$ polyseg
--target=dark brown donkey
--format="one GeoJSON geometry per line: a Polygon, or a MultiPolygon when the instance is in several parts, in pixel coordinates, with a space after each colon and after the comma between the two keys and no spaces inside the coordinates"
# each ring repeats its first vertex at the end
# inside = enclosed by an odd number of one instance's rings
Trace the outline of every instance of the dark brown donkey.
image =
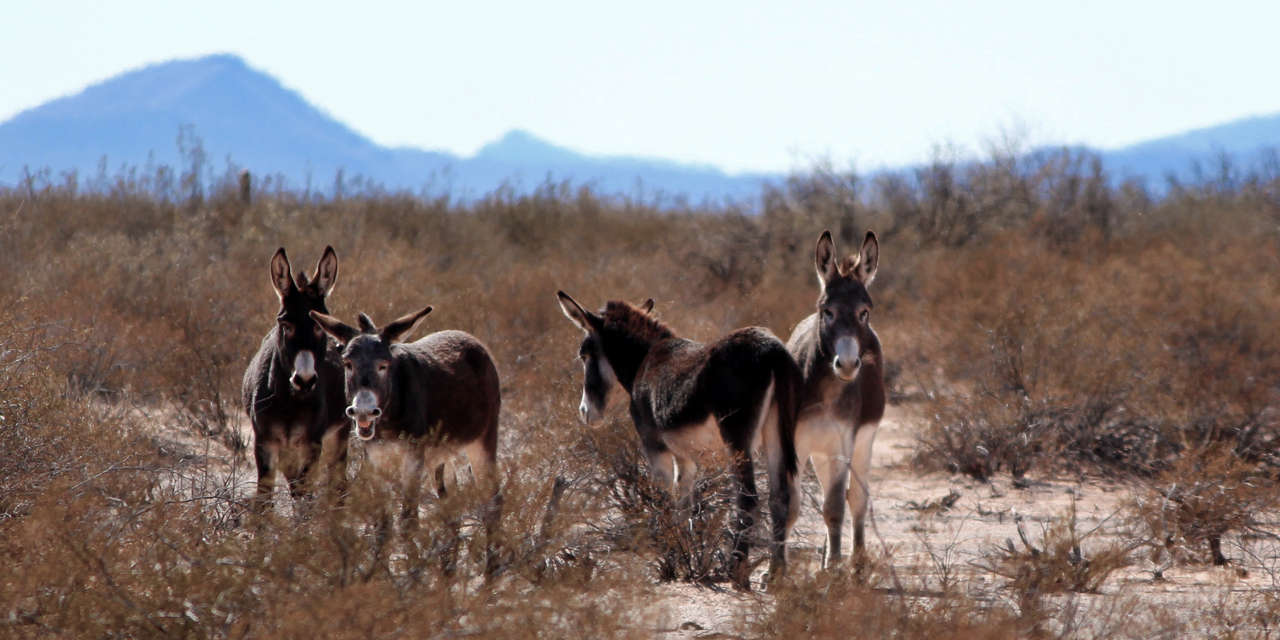
{"type": "Polygon", "coordinates": [[[478,339],[464,332],[451,330],[436,332],[409,344],[395,342],[432,310],[428,308],[402,317],[380,329],[363,313],[359,315],[359,330],[318,311],[310,315],[341,344],[345,381],[346,413],[355,423],[356,437],[365,442],[371,464],[379,468],[399,463],[405,501],[402,516],[409,521],[417,517],[424,465],[434,469],[438,491],[444,493],[446,463],[458,452],[465,453],[477,480],[493,491],[497,491],[496,464],[500,403],[499,377],[490,353],[478,339]]]}
{"type": "Polygon", "coordinates": [[[827,529],[827,541],[823,564],[825,568],[839,562],[841,555],[841,530],[846,500],[853,518],[855,554],[860,555],[864,547],[864,522],[869,500],[868,476],[873,441],[885,407],[882,347],[869,322],[872,303],[867,288],[875,277],[879,262],[878,241],[873,231],[866,234],[860,253],[838,261],[830,232],[824,231],[816,245],[815,260],[820,289],[816,312],[798,323],[787,344],[804,376],[797,419],[796,450],[801,463],[808,457],[825,492],[823,514],[827,529]]]}
{"type": "Polygon", "coordinates": [[[796,460],[793,440],[795,408],[800,374],[783,344],[768,329],[742,328],[707,346],[679,337],[650,315],[652,300],[641,307],[611,300],[600,313],[588,312],[564,292],[557,293],[562,310],[586,335],[579,352],[584,368],[583,394],[579,412],[585,423],[599,422],[615,381],[630,395],[630,412],[656,481],[687,500],[694,483],[697,457],[727,446],[734,458],[739,491],[730,574],[739,587],[748,587],[749,530],[754,522],[758,501],[751,453],[761,439],[767,455],[773,535],[771,577],[781,576],[785,566],[786,527],[792,509],[799,505],[792,499],[796,460]]]}
{"type": "Polygon", "coordinates": [[[340,493],[346,480],[347,439],[348,430],[345,426],[341,368],[325,334],[309,315],[311,311],[327,312],[326,299],[336,282],[338,271],[337,256],[332,247],[326,247],[310,280],[303,271],[294,279],[284,248],[278,249],[270,263],[270,278],[280,302],[275,327],[267,334],[245,372],[242,388],[242,402],[254,428],[254,453],[258,471],[257,506],[261,507],[268,503],[274,488],[276,470],[283,472],[293,497],[300,498],[309,492],[306,485],[315,463],[323,454],[329,481],[340,493]]]}

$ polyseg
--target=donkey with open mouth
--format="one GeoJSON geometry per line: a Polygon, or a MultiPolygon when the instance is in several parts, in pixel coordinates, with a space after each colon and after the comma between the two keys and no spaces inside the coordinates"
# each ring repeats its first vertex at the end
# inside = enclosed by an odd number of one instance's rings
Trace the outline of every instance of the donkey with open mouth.
{"type": "Polygon", "coordinates": [[[870,324],[871,299],[867,289],[877,273],[880,249],[875,233],[867,231],[860,253],[838,261],[830,232],[825,230],[816,244],[815,263],[820,289],[816,312],[796,325],[787,346],[804,375],[797,419],[796,448],[799,461],[810,460],[824,491],[823,515],[828,532],[823,567],[828,567],[840,562],[844,506],[847,501],[853,519],[855,553],[860,559],[864,548],[864,522],[869,500],[868,476],[873,442],[885,407],[884,363],[879,339],[870,324]]]}
{"type": "MultiPolygon", "coordinates": [[[[356,437],[365,443],[370,462],[377,467],[399,463],[404,493],[403,520],[416,521],[424,466],[433,468],[438,492],[444,495],[446,465],[459,451],[465,454],[476,478],[498,501],[496,470],[500,403],[499,373],[487,348],[478,339],[464,332],[454,330],[438,331],[409,344],[396,341],[432,310],[430,306],[402,317],[378,329],[366,314],[359,314],[358,329],[317,311],[310,314],[340,345],[345,378],[346,414],[354,423],[356,437]]],[[[496,519],[497,506],[489,514],[496,519]]]]}
{"type": "Polygon", "coordinates": [[[773,535],[770,577],[780,577],[785,569],[785,538],[791,511],[798,506],[793,496],[796,461],[793,441],[796,400],[801,375],[785,347],[768,329],[742,328],[707,346],[677,337],[668,327],[650,315],[652,300],[640,307],[612,300],[599,313],[588,312],[562,290],[557,297],[565,315],[586,334],[579,351],[584,368],[583,392],[579,410],[582,420],[590,425],[601,420],[611,390],[617,383],[630,395],[630,413],[656,481],[686,500],[692,491],[698,456],[727,447],[733,457],[739,492],[730,573],[738,588],[749,587],[749,532],[759,503],[751,454],[761,440],[767,455],[773,535]]]}
{"type": "Polygon", "coordinates": [[[254,429],[254,451],[258,475],[256,504],[259,509],[267,504],[273,491],[277,469],[282,472],[295,499],[308,495],[314,464],[323,456],[329,482],[341,494],[346,482],[347,441],[341,368],[325,334],[309,315],[311,311],[327,312],[326,299],[335,285],[338,272],[338,259],[332,247],[326,247],[310,280],[304,271],[294,278],[284,247],[277,250],[270,263],[270,278],[280,303],[275,326],[265,337],[243,376],[242,402],[254,429]]]}

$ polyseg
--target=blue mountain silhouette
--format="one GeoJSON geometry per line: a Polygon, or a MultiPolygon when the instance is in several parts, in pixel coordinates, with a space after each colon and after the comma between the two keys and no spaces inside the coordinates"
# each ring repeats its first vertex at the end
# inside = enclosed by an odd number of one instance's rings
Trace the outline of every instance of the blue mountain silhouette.
{"type": "MultiPolygon", "coordinates": [[[[179,129],[187,126],[202,142],[210,167],[219,172],[230,162],[259,174],[284,176],[289,186],[329,188],[340,169],[347,178],[361,176],[389,188],[448,192],[459,197],[476,197],[504,185],[525,192],[548,180],[590,185],[602,193],[684,196],[696,202],[705,199],[748,199],[759,195],[761,184],[783,178],[773,174],[730,175],[714,167],[648,158],[588,155],[551,144],[525,131],[512,130],[469,157],[412,148],[387,148],[376,144],[314,106],[274,78],[252,68],[236,56],[223,54],[156,64],[121,74],[69,96],[29,109],[0,124],[0,184],[14,184],[25,169],[76,170],[87,176],[95,175],[104,156],[108,175],[123,166],[182,165],[177,143],[179,129]]],[[[1260,149],[1280,147],[1280,114],[1238,120],[1101,153],[1107,168],[1119,176],[1143,176],[1156,183],[1167,174],[1187,175],[1192,162],[1211,164],[1224,152],[1248,163],[1260,149]]]]}
{"type": "Polygon", "coordinates": [[[201,141],[211,167],[221,172],[229,159],[236,166],[271,175],[282,175],[294,188],[308,183],[328,188],[340,168],[348,179],[359,175],[393,189],[448,191],[459,196],[478,196],[505,184],[524,192],[548,180],[590,185],[605,193],[686,196],[694,200],[758,196],[765,175],[729,175],[715,168],[654,159],[583,154],[548,143],[524,131],[511,131],[469,157],[410,148],[381,147],[317,108],[267,74],[254,70],[238,57],[224,54],[155,64],[119,75],[74,94],[25,111],[0,125],[0,184],[15,182],[25,168],[95,174],[105,155],[109,174],[122,166],[142,166],[148,163],[179,166],[178,131],[187,125],[201,141]]]}

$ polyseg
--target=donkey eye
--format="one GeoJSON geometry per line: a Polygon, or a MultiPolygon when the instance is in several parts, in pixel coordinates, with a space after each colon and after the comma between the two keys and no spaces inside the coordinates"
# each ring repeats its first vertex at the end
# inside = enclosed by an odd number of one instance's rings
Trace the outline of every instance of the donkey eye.
{"type": "Polygon", "coordinates": [[[833,320],[835,316],[834,312],[830,308],[825,308],[821,310],[822,317],[824,320],[829,322],[833,320]]]}
{"type": "Polygon", "coordinates": [[[283,335],[287,338],[293,337],[295,330],[295,326],[291,323],[283,320],[280,324],[281,331],[283,335]]]}
{"type": "Polygon", "coordinates": [[[864,324],[868,321],[869,317],[869,311],[865,309],[860,312],[859,317],[859,321],[864,324]]]}
{"type": "Polygon", "coordinates": [[[352,361],[348,359],[343,359],[343,364],[344,368],[348,371],[352,369],[353,365],[352,361]]]}
{"type": "Polygon", "coordinates": [[[317,337],[323,337],[324,332],[323,328],[319,325],[315,325],[313,328],[314,335],[317,337]]]}
{"type": "Polygon", "coordinates": [[[388,372],[389,368],[389,364],[385,362],[380,362],[377,366],[377,373],[384,375],[388,372]]]}

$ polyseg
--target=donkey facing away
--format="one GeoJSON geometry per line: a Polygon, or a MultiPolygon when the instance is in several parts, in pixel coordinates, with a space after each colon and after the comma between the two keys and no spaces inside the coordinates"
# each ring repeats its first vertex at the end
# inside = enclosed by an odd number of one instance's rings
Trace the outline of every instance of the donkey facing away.
{"type": "Polygon", "coordinates": [[[564,314],[586,334],[578,352],[585,368],[580,416],[588,424],[600,422],[615,382],[630,395],[630,413],[657,484],[672,488],[681,499],[690,498],[699,456],[726,447],[733,456],[739,492],[730,572],[737,587],[749,588],[749,530],[753,525],[758,502],[751,451],[763,440],[768,466],[773,534],[770,578],[781,577],[785,569],[785,539],[791,512],[798,506],[793,496],[796,459],[793,437],[795,412],[800,373],[784,345],[768,330],[754,327],[737,330],[708,346],[678,337],[668,327],[650,315],[652,299],[640,307],[612,300],[599,313],[588,312],[562,290],[557,294],[564,314]]]}
{"type": "Polygon", "coordinates": [[[265,337],[245,372],[242,387],[242,402],[254,429],[254,452],[258,473],[256,506],[260,509],[268,503],[274,488],[276,470],[282,471],[295,500],[308,495],[313,466],[323,453],[329,483],[341,494],[346,478],[347,442],[349,430],[345,428],[342,373],[325,334],[309,315],[311,311],[327,312],[326,299],[336,283],[338,268],[337,256],[332,247],[326,247],[311,279],[303,272],[294,277],[284,248],[279,248],[270,261],[270,278],[280,303],[275,326],[265,337]]]}
{"type": "MultiPolygon", "coordinates": [[[[433,468],[438,492],[444,495],[446,465],[459,451],[466,455],[475,476],[498,502],[496,468],[500,403],[499,377],[491,354],[479,340],[463,331],[438,331],[409,344],[396,341],[432,310],[430,306],[402,317],[378,329],[366,314],[359,314],[358,329],[318,311],[310,314],[323,329],[339,342],[345,379],[346,414],[354,423],[356,437],[365,442],[371,464],[380,469],[399,463],[404,495],[402,518],[409,524],[417,518],[424,465],[433,468]]],[[[497,518],[496,503],[489,516],[497,518]]]]}
{"type": "MultiPolygon", "coordinates": [[[[840,562],[844,506],[847,501],[853,519],[855,555],[860,558],[864,548],[864,522],[869,500],[868,476],[873,441],[885,407],[884,365],[880,342],[869,324],[872,302],[867,289],[876,275],[879,261],[879,245],[875,233],[867,231],[860,253],[838,262],[830,231],[824,231],[816,244],[815,263],[820,289],[816,312],[801,321],[791,335],[787,346],[804,375],[797,418],[796,449],[800,463],[809,458],[824,492],[823,515],[828,532],[823,564],[825,568],[840,562]]],[[[799,511],[792,510],[792,523],[799,511]]]]}

